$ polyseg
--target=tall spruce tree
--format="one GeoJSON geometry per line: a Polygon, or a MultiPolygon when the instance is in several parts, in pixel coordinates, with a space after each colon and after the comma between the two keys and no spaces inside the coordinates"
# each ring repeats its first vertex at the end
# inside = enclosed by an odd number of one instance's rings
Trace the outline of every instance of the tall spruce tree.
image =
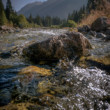
{"type": "Polygon", "coordinates": [[[38,14],[35,19],[35,23],[41,26],[42,26],[42,20],[40,16],[38,14]]]}
{"type": "Polygon", "coordinates": [[[91,10],[96,10],[96,9],[100,10],[104,8],[105,6],[106,8],[105,3],[105,2],[109,0],[88,0],[87,6],[87,10],[89,14],[91,10]]]}
{"type": "Polygon", "coordinates": [[[95,5],[96,0],[88,0],[87,6],[87,10],[89,14],[91,10],[95,10],[96,6],[95,7],[96,3],[95,5]]]}
{"type": "Polygon", "coordinates": [[[16,21],[17,23],[17,17],[18,17],[16,12],[14,11],[12,7],[11,2],[10,0],[7,0],[6,7],[6,11],[5,9],[7,19],[9,20],[9,23],[11,23],[16,26],[17,25],[16,21]]]}
{"type": "Polygon", "coordinates": [[[29,23],[33,23],[33,19],[31,13],[28,19],[29,23]]]}
{"type": "Polygon", "coordinates": [[[14,12],[12,7],[11,2],[10,0],[7,0],[6,7],[6,16],[9,21],[11,21],[11,17],[14,12]]]}
{"type": "Polygon", "coordinates": [[[7,24],[7,19],[5,14],[4,7],[2,1],[3,0],[0,0],[0,25],[4,25],[7,24]]]}

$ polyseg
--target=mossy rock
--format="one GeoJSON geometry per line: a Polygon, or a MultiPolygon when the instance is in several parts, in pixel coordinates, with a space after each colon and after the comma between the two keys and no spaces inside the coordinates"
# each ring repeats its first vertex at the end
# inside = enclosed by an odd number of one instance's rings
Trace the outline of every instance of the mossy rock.
{"type": "Polygon", "coordinates": [[[43,68],[42,68],[35,66],[29,66],[27,67],[22,69],[19,73],[21,75],[25,75],[34,74],[32,73],[37,74],[38,74],[42,76],[48,76],[52,75],[52,74],[51,70],[43,68]]]}
{"type": "Polygon", "coordinates": [[[53,84],[49,81],[41,81],[43,82],[39,82],[38,87],[38,92],[41,93],[47,93],[50,89],[52,85],[53,84]]]}
{"type": "Polygon", "coordinates": [[[110,54],[103,56],[92,56],[84,57],[86,56],[81,57],[78,63],[78,66],[85,68],[89,67],[94,66],[103,70],[107,71],[109,74],[110,70],[110,54]]]}
{"type": "Polygon", "coordinates": [[[5,106],[1,107],[0,106],[0,110],[29,110],[27,109],[28,107],[34,105],[31,103],[22,103],[14,104],[16,103],[11,103],[5,106]]]}
{"type": "Polygon", "coordinates": [[[61,95],[59,94],[64,95],[67,93],[68,89],[68,87],[66,86],[58,86],[53,84],[49,81],[41,81],[40,83],[39,81],[38,88],[38,92],[42,94],[47,94],[47,93],[51,95],[61,95]]]}
{"type": "Polygon", "coordinates": [[[97,55],[96,57],[94,56],[87,57],[86,60],[91,60],[105,65],[110,65],[110,53],[109,55],[98,57],[97,55]]]}
{"type": "Polygon", "coordinates": [[[0,69],[8,69],[14,66],[10,65],[0,65],[0,69]]]}

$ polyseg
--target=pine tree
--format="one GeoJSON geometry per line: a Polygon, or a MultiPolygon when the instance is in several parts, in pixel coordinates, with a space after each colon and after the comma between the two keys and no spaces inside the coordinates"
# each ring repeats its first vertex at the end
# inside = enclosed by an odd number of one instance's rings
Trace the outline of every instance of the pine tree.
{"type": "Polygon", "coordinates": [[[40,25],[40,26],[44,25],[42,24],[42,20],[40,16],[38,16],[40,15],[36,16],[35,20],[36,24],[40,25]]]}
{"type": "Polygon", "coordinates": [[[0,0],[0,25],[4,25],[7,24],[7,19],[5,14],[4,7],[2,1],[3,0],[0,0]]]}
{"type": "Polygon", "coordinates": [[[9,0],[7,0],[6,7],[6,16],[9,21],[11,20],[11,17],[14,12],[13,7],[12,9],[11,1],[9,0]]]}
{"type": "Polygon", "coordinates": [[[46,16],[45,19],[45,26],[48,27],[52,25],[52,18],[50,16],[46,16]]]}
{"type": "Polygon", "coordinates": [[[52,23],[52,25],[60,25],[61,23],[61,21],[59,17],[53,17],[52,19],[51,17],[52,23]]]}
{"type": "Polygon", "coordinates": [[[100,10],[105,7],[106,7],[105,4],[106,1],[109,1],[107,0],[88,0],[87,6],[87,10],[89,14],[91,10],[96,10],[96,9],[100,10]]]}
{"type": "Polygon", "coordinates": [[[11,24],[16,25],[18,24],[16,23],[17,21],[17,17],[18,17],[16,12],[14,11],[12,7],[11,2],[10,0],[7,0],[6,7],[6,11],[5,9],[7,20],[8,18],[9,23],[13,23],[11,24]]]}
{"type": "Polygon", "coordinates": [[[87,6],[87,10],[89,14],[91,10],[95,10],[95,0],[88,0],[87,6]]]}
{"type": "Polygon", "coordinates": [[[28,19],[29,23],[33,23],[33,19],[31,13],[28,19]]]}

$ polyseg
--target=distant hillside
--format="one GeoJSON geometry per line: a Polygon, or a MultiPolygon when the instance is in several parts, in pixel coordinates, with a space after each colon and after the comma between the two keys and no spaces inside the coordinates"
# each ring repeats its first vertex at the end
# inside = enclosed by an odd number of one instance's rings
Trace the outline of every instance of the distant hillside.
{"type": "MultiPolygon", "coordinates": [[[[12,5],[14,9],[14,10],[18,11],[19,10],[23,7],[29,3],[36,2],[37,1],[41,1],[42,2],[46,0],[11,0],[12,5]]],[[[2,0],[4,5],[5,7],[6,5],[7,0],[2,0]]]]}
{"type": "Polygon", "coordinates": [[[84,5],[86,5],[88,0],[49,0],[47,1],[42,3],[40,2],[35,2],[27,5],[21,9],[18,13],[19,14],[24,14],[27,18],[30,14],[34,17],[38,15],[43,16],[47,16],[47,15],[56,17],[57,16],[61,18],[67,18],[68,14],[73,12],[73,10],[78,10],[84,5]]]}

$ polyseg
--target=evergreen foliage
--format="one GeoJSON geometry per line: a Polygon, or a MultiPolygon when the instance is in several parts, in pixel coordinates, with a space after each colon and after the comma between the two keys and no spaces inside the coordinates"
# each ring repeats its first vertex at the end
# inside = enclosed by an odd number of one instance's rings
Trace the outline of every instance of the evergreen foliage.
{"type": "Polygon", "coordinates": [[[91,10],[97,10],[95,9],[99,10],[103,10],[101,9],[107,6],[105,6],[105,2],[109,1],[110,0],[88,0],[87,6],[87,10],[89,14],[91,10]]]}
{"type": "Polygon", "coordinates": [[[73,11],[73,13],[68,15],[68,20],[72,20],[76,22],[80,22],[81,20],[82,19],[87,15],[86,8],[84,5],[79,11],[73,11]]]}
{"type": "Polygon", "coordinates": [[[28,19],[26,19],[30,22],[28,23],[33,23],[33,19],[31,13],[28,19]]]}
{"type": "MultiPolygon", "coordinates": [[[[87,17],[91,12],[93,10],[102,10],[105,6],[106,8],[105,4],[106,0],[88,0],[88,2],[86,8],[84,5],[82,8],[81,7],[79,11],[73,11],[73,13],[68,15],[68,20],[72,20],[78,23],[83,19],[87,17]]],[[[109,0],[107,0],[107,1],[108,1],[109,0]]]]}
{"type": "Polygon", "coordinates": [[[18,25],[16,24],[17,20],[17,16],[18,17],[16,12],[14,11],[12,7],[11,2],[10,0],[7,0],[6,7],[6,11],[5,9],[7,20],[8,18],[9,24],[11,21],[14,25],[18,25]]]}
{"type": "Polygon", "coordinates": [[[87,6],[87,10],[89,14],[91,10],[95,10],[96,6],[96,5],[95,1],[97,0],[88,0],[87,6]]]}
{"type": "Polygon", "coordinates": [[[79,11],[75,11],[75,10],[70,14],[69,14],[67,19],[63,20],[58,17],[50,17],[52,16],[40,17],[39,15],[34,18],[33,18],[31,14],[30,15],[27,19],[26,19],[24,15],[19,15],[19,17],[15,11],[14,11],[12,7],[11,2],[10,0],[7,0],[6,8],[4,12],[4,7],[2,1],[3,0],[0,0],[0,25],[4,25],[10,23],[8,24],[13,24],[14,26],[18,26],[22,28],[25,27],[29,27],[33,26],[34,27],[38,26],[51,27],[61,26],[64,27],[76,27],[77,25],[81,20],[89,15],[92,9],[93,10],[98,9],[100,5],[102,5],[104,0],[88,0],[87,6],[83,6],[79,11]]]}
{"type": "Polygon", "coordinates": [[[12,7],[11,2],[10,0],[7,0],[6,7],[6,16],[8,20],[11,20],[11,17],[13,13],[14,12],[12,7]]]}
{"type": "Polygon", "coordinates": [[[4,25],[7,24],[7,21],[5,13],[4,8],[2,1],[3,0],[0,0],[0,25],[4,25]]]}
{"type": "MultiPolygon", "coordinates": [[[[63,21],[64,20],[59,19],[61,18],[56,17],[52,17],[48,16],[44,17],[40,17],[38,14],[35,18],[31,18],[31,19],[33,22],[34,23],[40,26],[49,27],[55,25],[61,25],[63,21]]],[[[30,18],[31,17],[27,18],[30,23],[32,22],[30,22],[30,18]]]]}
{"type": "Polygon", "coordinates": [[[37,25],[42,26],[42,20],[40,16],[36,16],[36,19],[35,17],[34,21],[37,25]]]}

